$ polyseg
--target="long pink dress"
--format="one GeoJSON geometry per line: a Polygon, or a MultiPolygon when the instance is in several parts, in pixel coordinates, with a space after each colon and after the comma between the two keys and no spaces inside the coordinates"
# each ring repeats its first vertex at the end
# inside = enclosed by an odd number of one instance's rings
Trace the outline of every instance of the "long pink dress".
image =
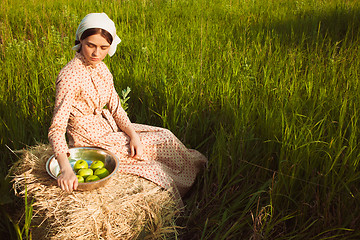
{"type": "Polygon", "coordinates": [[[54,112],[52,122],[48,132],[49,141],[53,148],[55,157],[62,153],[69,154],[68,147],[95,146],[106,149],[116,154],[120,161],[119,171],[140,176],[152,181],[164,188],[170,190],[178,197],[183,196],[189,189],[193,183],[197,174],[207,161],[206,157],[196,150],[188,149],[167,129],[146,125],[131,123],[126,113],[121,106],[119,97],[114,87],[112,75],[103,61],[94,67],[88,65],[80,53],[76,53],[75,57],[61,70],[56,82],[56,96],[54,112]],[[134,159],[128,156],[129,152],[129,137],[120,130],[131,124],[139,135],[144,147],[144,152],[141,160],[134,159]],[[66,139],[66,132],[68,137],[68,145],[66,139]]]}

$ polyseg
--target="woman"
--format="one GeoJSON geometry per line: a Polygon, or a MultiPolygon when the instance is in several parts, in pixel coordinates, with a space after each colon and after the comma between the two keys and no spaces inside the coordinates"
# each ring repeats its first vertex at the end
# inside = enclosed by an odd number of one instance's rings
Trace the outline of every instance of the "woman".
{"type": "Polygon", "coordinates": [[[68,161],[69,151],[68,147],[89,146],[97,146],[108,150],[116,154],[120,161],[119,171],[140,176],[150,180],[168,190],[172,189],[174,194],[179,197],[184,195],[192,185],[199,170],[203,167],[207,160],[202,154],[195,150],[187,149],[169,130],[161,128],[139,124],[131,123],[126,113],[121,107],[120,100],[114,86],[112,75],[106,66],[102,61],[108,53],[111,57],[115,53],[117,46],[121,41],[117,35],[114,23],[105,13],[91,13],[84,17],[77,30],[75,45],[73,49],[77,51],[74,58],[61,70],[56,81],[56,97],[53,117],[48,136],[60,168],[61,173],[57,181],[61,189],[70,192],[77,189],[78,181],[68,161]],[[68,137],[68,145],[65,137],[66,133],[68,137]]]}

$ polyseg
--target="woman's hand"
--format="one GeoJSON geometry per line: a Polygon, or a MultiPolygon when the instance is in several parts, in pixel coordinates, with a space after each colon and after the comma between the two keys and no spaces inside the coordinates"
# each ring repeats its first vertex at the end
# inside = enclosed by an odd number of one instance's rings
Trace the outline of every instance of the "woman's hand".
{"type": "Polygon", "coordinates": [[[132,138],[131,137],[130,144],[130,156],[136,158],[141,158],[141,155],[142,157],[144,147],[142,143],[141,142],[140,138],[137,136],[132,138]]]}
{"type": "Polygon", "coordinates": [[[73,171],[66,154],[62,154],[57,157],[57,158],[60,168],[60,174],[57,179],[58,185],[61,189],[66,191],[68,192],[72,192],[72,190],[76,190],[78,186],[78,180],[74,172],[73,171]]]}
{"type": "Polygon", "coordinates": [[[72,192],[72,191],[77,189],[78,184],[78,180],[75,174],[72,169],[64,169],[66,170],[62,170],[57,180],[58,184],[58,185],[61,189],[66,191],[68,192],[72,192]]]}
{"type": "Polygon", "coordinates": [[[144,147],[140,139],[140,138],[139,134],[135,131],[131,124],[127,126],[127,127],[122,129],[130,138],[130,144],[129,142],[130,148],[130,157],[141,159],[143,153],[144,147]]]}

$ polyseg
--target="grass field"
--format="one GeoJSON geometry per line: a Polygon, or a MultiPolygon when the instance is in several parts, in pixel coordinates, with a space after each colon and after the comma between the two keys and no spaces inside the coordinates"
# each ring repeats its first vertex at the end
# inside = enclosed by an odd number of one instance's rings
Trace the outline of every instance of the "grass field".
{"type": "MultiPolygon", "coordinates": [[[[17,239],[14,226],[7,217],[4,209],[14,201],[5,177],[10,166],[18,158],[8,149],[18,149],[41,142],[47,143],[47,130],[50,123],[55,91],[54,82],[59,70],[75,55],[71,49],[78,23],[88,12],[106,12],[115,22],[122,41],[113,57],[105,60],[113,74],[116,87],[119,92],[129,86],[131,90],[128,113],[133,122],[144,123],[168,128],[188,146],[199,150],[209,158],[208,168],[199,177],[191,193],[185,200],[187,207],[178,224],[184,228],[179,231],[178,239],[360,239],[360,174],[359,170],[360,148],[360,104],[359,91],[360,59],[360,5],[359,1],[323,0],[200,0],[196,1],[148,0],[99,0],[95,1],[61,0],[46,1],[36,0],[2,0],[0,11],[0,113],[1,169],[0,202],[2,210],[0,225],[1,234],[17,239]]],[[[19,235],[25,238],[25,231],[19,235]]]]}

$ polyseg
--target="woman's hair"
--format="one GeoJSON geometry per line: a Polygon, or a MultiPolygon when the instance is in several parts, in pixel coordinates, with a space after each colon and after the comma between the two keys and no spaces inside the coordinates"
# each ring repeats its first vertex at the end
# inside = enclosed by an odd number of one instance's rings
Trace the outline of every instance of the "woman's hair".
{"type": "MultiPolygon", "coordinates": [[[[86,30],[85,30],[81,36],[81,40],[83,40],[90,36],[94,35],[99,34],[103,37],[104,37],[107,42],[111,45],[113,40],[113,38],[111,34],[107,31],[103,29],[99,28],[90,28],[86,30]]],[[[81,42],[77,40],[75,41],[75,45],[79,44],[81,42]]],[[[81,45],[80,48],[77,52],[80,52],[81,48],[81,45]]]]}

